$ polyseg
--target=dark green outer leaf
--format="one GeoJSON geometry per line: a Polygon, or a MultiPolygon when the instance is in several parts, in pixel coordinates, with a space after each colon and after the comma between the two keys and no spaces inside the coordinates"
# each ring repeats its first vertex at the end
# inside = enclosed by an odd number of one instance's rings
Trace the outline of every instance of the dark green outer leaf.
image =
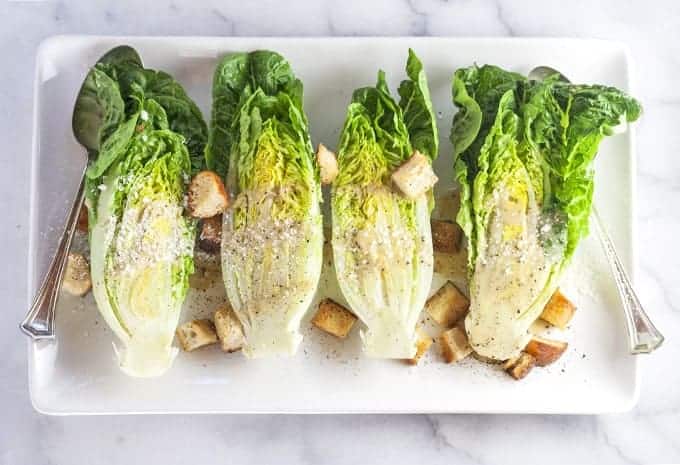
{"type": "Polygon", "coordinates": [[[101,142],[113,133],[125,116],[125,105],[118,86],[117,82],[112,79],[99,67],[95,67],[88,74],[80,90],[74,109],[72,124],[75,137],[88,151],[96,153],[99,149],[101,142]]]}
{"type": "Polygon", "coordinates": [[[146,98],[156,100],[165,110],[170,129],[184,136],[188,151],[190,155],[193,174],[205,168],[204,153],[208,138],[208,129],[200,110],[193,100],[188,96],[181,85],[167,73],[160,71],[145,70],[147,75],[145,93],[146,98]]]}
{"type": "Polygon", "coordinates": [[[212,109],[209,138],[206,148],[206,163],[208,168],[219,173],[222,177],[226,177],[229,163],[229,154],[233,143],[237,140],[233,132],[232,125],[239,106],[248,85],[249,79],[248,55],[244,53],[238,53],[225,58],[217,67],[214,74],[212,95],[213,93],[212,109]]]}
{"type": "Polygon", "coordinates": [[[401,98],[399,104],[403,113],[404,122],[407,128],[413,148],[427,156],[432,160],[436,158],[438,153],[438,132],[426,76],[422,64],[413,51],[410,48],[406,69],[409,80],[402,81],[399,87],[398,92],[401,98]]]}
{"type": "Polygon", "coordinates": [[[105,71],[111,67],[142,66],[141,59],[135,50],[128,46],[119,46],[110,50],[99,59],[96,66],[89,72],[81,86],[74,108],[72,119],[72,126],[75,137],[94,156],[95,152],[99,149],[100,143],[114,131],[116,126],[122,121],[124,114],[124,103],[115,78],[108,75],[105,71]]]}
{"type": "Polygon", "coordinates": [[[400,100],[398,104],[390,93],[383,70],[379,71],[376,86],[356,89],[353,94],[341,135],[338,151],[340,174],[335,185],[346,184],[362,185],[370,182],[385,181],[391,172],[411,157],[415,148],[433,160],[437,155],[438,147],[438,134],[427,83],[422,65],[412,50],[410,50],[406,68],[409,79],[402,81],[399,88],[400,100]]]}
{"type": "Polygon", "coordinates": [[[85,124],[99,124],[101,133],[96,144],[90,148],[91,160],[87,170],[87,198],[93,222],[97,220],[95,207],[99,194],[98,186],[102,183],[102,177],[117,163],[124,160],[133,138],[151,130],[172,130],[185,145],[190,156],[192,170],[185,175],[193,174],[204,167],[204,149],[207,138],[207,127],[197,106],[187,95],[179,83],[166,73],[142,68],[139,61],[133,58],[137,55],[123,49],[119,54],[107,55],[108,62],[96,64],[87,77],[80,100],[79,105],[91,105],[111,120],[109,124],[100,124],[94,118],[98,113],[77,112],[75,117],[79,127],[86,127],[85,124]],[[89,99],[90,89],[97,90],[107,98],[95,96],[89,99]],[[109,98],[105,92],[112,94],[115,98],[109,98]]]}
{"type": "Polygon", "coordinates": [[[468,176],[472,179],[476,174],[476,158],[490,129],[494,122],[498,111],[498,104],[503,95],[509,90],[516,90],[521,82],[525,81],[524,77],[516,73],[512,73],[490,65],[485,65],[481,67],[474,66],[457,70],[454,75],[454,103],[458,104],[457,99],[466,110],[455,114],[454,120],[451,138],[456,158],[460,156],[464,157],[469,171],[468,176]],[[481,121],[472,141],[470,141],[477,127],[477,107],[481,113],[481,121]],[[474,108],[468,98],[472,99],[476,104],[476,108],[474,108]],[[463,130],[465,125],[469,125],[468,130],[463,130]]]}
{"type": "MultiPolygon", "coordinates": [[[[123,135],[132,136],[129,128],[120,131],[116,130],[133,115],[139,116],[141,103],[152,98],[164,108],[164,117],[172,130],[183,136],[192,160],[192,173],[197,172],[205,166],[204,151],[208,136],[208,131],[199,108],[188,96],[180,84],[167,73],[143,68],[138,54],[130,47],[122,46],[114,49],[104,55],[87,76],[77,100],[73,118],[74,133],[77,139],[87,147],[92,158],[97,158],[97,152],[109,137],[116,133],[115,140],[108,143],[108,147],[118,147],[126,143],[120,139],[123,135]]],[[[89,168],[89,176],[99,177],[116,158],[116,154],[109,152],[103,159],[97,160],[89,168]]],[[[133,123],[125,123],[129,126],[133,123]]]]}
{"type": "Polygon", "coordinates": [[[125,45],[121,45],[110,50],[101,57],[97,62],[100,63],[118,66],[131,65],[135,65],[141,67],[143,66],[141,58],[137,51],[130,46],[125,45]]]}
{"type": "Polygon", "coordinates": [[[111,67],[109,71],[115,78],[119,84],[122,95],[126,96],[126,110],[128,114],[136,112],[140,101],[154,99],[163,107],[167,115],[170,128],[184,137],[192,162],[192,174],[204,168],[204,152],[208,137],[208,130],[199,108],[195,103],[186,93],[181,85],[171,76],[167,73],[150,69],[145,69],[135,65],[122,67],[111,67]]]}
{"type": "MultiPolygon", "coordinates": [[[[97,157],[88,167],[86,174],[86,198],[88,203],[91,225],[96,222],[97,214],[96,207],[100,192],[98,187],[105,175],[113,170],[117,169],[118,165],[128,163],[126,159],[130,153],[130,146],[136,138],[138,144],[149,140],[147,134],[151,131],[167,131],[169,127],[165,111],[161,105],[153,99],[141,102],[136,112],[120,125],[112,135],[105,140],[97,157]],[[143,111],[146,117],[140,117],[143,111]]],[[[174,136],[183,142],[184,138],[175,132],[174,136]]]]}
{"type": "Polygon", "coordinates": [[[611,134],[614,127],[621,123],[623,116],[629,122],[635,121],[641,114],[641,107],[637,101],[615,88],[595,85],[573,85],[565,83],[544,81],[527,89],[528,104],[524,105],[525,139],[542,158],[547,180],[544,184],[548,190],[543,195],[543,209],[566,217],[566,231],[565,258],[571,258],[581,238],[587,234],[594,190],[592,165],[600,143],[605,136],[611,134]],[[537,94],[540,104],[535,104],[537,94]]]}
{"type": "Polygon", "coordinates": [[[639,117],[641,110],[639,103],[617,89],[594,85],[573,85],[550,78],[542,82],[530,81],[520,75],[493,66],[473,67],[456,70],[453,86],[454,102],[460,109],[454,118],[451,140],[454,146],[455,172],[462,190],[462,203],[458,220],[469,238],[475,236],[484,225],[475,219],[484,212],[477,212],[471,199],[480,193],[472,192],[478,176],[483,175],[480,160],[482,147],[487,141],[492,122],[496,119],[502,94],[513,91],[517,107],[513,110],[521,122],[514,136],[517,143],[517,154],[527,171],[544,214],[554,224],[549,237],[541,237],[549,248],[560,247],[565,264],[569,260],[581,238],[586,234],[592,202],[593,184],[592,164],[602,137],[610,134],[623,116],[630,122],[639,117]]]}
{"type": "Polygon", "coordinates": [[[213,96],[212,113],[209,138],[205,153],[207,167],[226,177],[229,167],[229,157],[232,147],[239,139],[236,123],[238,113],[240,108],[259,87],[265,95],[274,96],[280,93],[286,93],[307,124],[302,108],[302,84],[295,76],[289,64],[279,53],[262,50],[249,53],[237,53],[225,57],[216,68],[213,81],[213,96]]]}
{"type": "Polygon", "coordinates": [[[124,151],[135,132],[140,113],[136,113],[116,127],[115,131],[108,137],[103,142],[96,158],[89,165],[86,173],[88,178],[92,179],[96,179],[100,178],[124,151]]]}
{"type": "Polygon", "coordinates": [[[478,104],[468,93],[464,81],[456,74],[453,80],[453,88],[452,86],[454,104],[459,108],[454,119],[450,136],[453,145],[454,155],[454,162],[457,160],[459,155],[469,148],[476,138],[481,128],[483,114],[478,104]]]}

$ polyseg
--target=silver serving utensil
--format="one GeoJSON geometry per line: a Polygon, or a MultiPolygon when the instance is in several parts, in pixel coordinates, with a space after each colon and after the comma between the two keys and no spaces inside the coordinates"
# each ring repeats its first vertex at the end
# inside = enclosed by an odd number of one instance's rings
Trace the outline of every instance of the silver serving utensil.
{"type": "MultiPolygon", "coordinates": [[[[593,203],[592,216],[597,234],[610,266],[619,294],[623,306],[631,354],[651,353],[663,343],[664,337],[654,325],[643,308],[622,263],[618,256],[614,245],[602,221],[597,209],[593,203]]],[[[539,66],[530,71],[528,78],[535,80],[542,80],[548,77],[557,75],[560,81],[571,82],[564,74],[548,66],[539,66]]]]}
{"type": "MultiPolygon", "coordinates": [[[[84,169],[77,193],[69,211],[65,226],[53,258],[36,296],[25,318],[20,325],[20,329],[34,340],[54,338],[54,326],[55,308],[57,303],[69,252],[78,217],[85,198],[85,171],[84,169]]],[[[105,113],[96,94],[86,88],[87,79],[83,84],[77,97],[73,112],[72,127],[75,138],[87,150],[89,159],[97,155],[99,140],[99,131],[102,125],[105,113]]],[[[135,50],[128,46],[119,46],[111,50],[101,57],[97,62],[112,64],[128,61],[141,63],[141,59],[135,50]]]]}

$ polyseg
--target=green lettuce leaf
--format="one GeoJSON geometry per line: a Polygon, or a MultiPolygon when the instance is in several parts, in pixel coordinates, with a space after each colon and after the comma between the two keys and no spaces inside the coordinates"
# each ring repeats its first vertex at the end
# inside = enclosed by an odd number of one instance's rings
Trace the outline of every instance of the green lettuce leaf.
{"type": "MultiPolygon", "coordinates": [[[[105,112],[106,124],[101,125],[98,140],[87,144],[89,149],[98,151],[101,147],[120,126],[123,120],[130,121],[130,116],[141,113],[140,107],[144,101],[153,100],[163,108],[169,128],[184,137],[192,162],[192,173],[196,173],[205,167],[204,152],[208,137],[208,130],[199,108],[187,94],[179,83],[167,73],[145,68],[139,63],[132,61],[117,61],[112,63],[100,62],[89,73],[84,85],[96,98],[100,113],[105,112]]],[[[97,161],[90,166],[88,176],[94,178],[101,175],[113,160],[98,157],[97,161]]],[[[74,128],[83,128],[97,123],[97,118],[93,118],[91,113],[76,110],[74,114],[84,122],[74,122],[74,128]]],[[[129,128],[113,139],[127,141],[131,136],[129,128]]],[[[78,104],[94,100],[79,98],[78,104]]]]}
{"type": "Polygon", "coordinates": [[[425,72],[422,64],[415,54],[413,50],[409,49],[409,55],[406,70],[409,79],[403,80],[400,85],[398,91],[400,98],[399,105],[403,113],[404,124],[406,125],[413,148],[428,156],[432,160],[438,155],[438,132],[425,72]]]}

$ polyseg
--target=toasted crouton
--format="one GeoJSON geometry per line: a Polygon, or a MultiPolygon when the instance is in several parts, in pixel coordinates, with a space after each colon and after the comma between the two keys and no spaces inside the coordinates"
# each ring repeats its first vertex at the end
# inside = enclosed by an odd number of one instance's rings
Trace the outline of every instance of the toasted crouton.
{"type": "Polygon", "coordinates": [[[217,337],[213,322],[207,319],[197,319],[185,323],[177,328],[176,333],[178,339],[183,350],[188,352],[217,342],[217,337]]]}
{"type": "Polygon", "coordinates": [[[229,199],[221,178],[217,173],[210,171],[202,171],[194,176],[188,188],[188,210],[190,215],[196,218],[208,218],[213,217],[225,211],[229,204],[229,199]]]}
{"type": "Polygon", "coordinates": [[[88,232],[88,211],[87,206],[83,203],[82,207],[81,207],[77,221],[76,229],[81,232],[86,233],[88,232]]]}
{"type": "Polygon", "coordinates": [[[472,349],[468,342],[467,334],[463,328],[459,326],[457,326],[443,332],[440,336],[440,342],[442,349],[442,354],[447,364],[448,363],[456,362],[465,358],[472,353],[472,349]]]}
{"type": "Polygon", "coordinates": [[[457,287],[451,282],[447,281],[435,294],[428,299],[425,305],[425,309],[430,316],[438,323],[447,328],[454,326],[460,319],[464,317],[469,308],[469,301],[467,297],[459,291],[457,287]]]}
{"type": "Polygon", "coordinates": [[[557,361],[569,346],[567,342],[548,339],[537,336],[533,336],[531,340],[523,350],[534,357],[537,366],[545,366],[557,361]]]}
{"type": "Polygon", "coordinates": [[[431,220],[432,243],[434,251],[451,254],[458,252],[460,242],[462,235],[462,231],[459,225],[448,221],[431,220]]]}
{"type": "Polygon", "coordinates": [[[576,309],[575,305],[558,290],[553,295],[542,311],[540,318],[549,323],[562,329],[565,329],[572,318],[576,309]]]}
{"type": "Polygon", "coordinates": [[[322,330],[339,338],[344,338],[348,335],[357,319],[357,317],[344,307],[330,299],[324,299],[319,304],[318,310],[312,320],[312,324],[322,330]]]}
{"type": "Polygon", "coordinates": [[[316,153],[316,157],[320,170],[321,184],[331,184],[337,176],[339,172],[338,164],[335,153],[330,150],[322,144],[319,144],[316,153]]]}
{"type": "Polygon", "coordinates": [[[221,248],[222,232],[222,215],[217,215],[213,217],[206,218],[201,221],[200,232],[198,238],[198,244],[201,249],[210,254],[218,254],[221,248]]]}
{"type": "Polygon", "coordinates": [[[416,344],[416,353],[412,359],[406,359],[406,362],[412,365],[416,365],[421,357],[428,351],[430,347],[433,343],[433,339],[419,326],[416,331],[418,338],[416,344]]]}
{"type": "Polygon", "coordinates": [[[410,199],[414,199],[425,193],[434,186],[438,179],[433,170],[429,159],[424,155],[417,151],[415,151],[412,156],[395,171],[392,174],[391,179],[404,196],[410,199]]]}
{"type": "Polygon", "coordinates": [[[224,352],[234,352],[241,349],[245,341],[242,325],[230,305],[226,304],[217,309],[214,315],[214,319],[218,337],[221,343],[221,347],[224,352]]]}
{"type": "Polygon", "coordinates": [[[73,252],[69,252],[67,261],[63,276],[62,287],[68,293],[75,296],[84,296],[91,288],[91,279],[88,260],[83,255],[73,252]]]}
{"type": "Polygon", "coordinates": [[[515,379],[518,380],[522,379],[527,376],[536,363],[535,357],[523,351],[519,356],[509,360],[504,363],[503,367],[506,372],[515,379]]]}

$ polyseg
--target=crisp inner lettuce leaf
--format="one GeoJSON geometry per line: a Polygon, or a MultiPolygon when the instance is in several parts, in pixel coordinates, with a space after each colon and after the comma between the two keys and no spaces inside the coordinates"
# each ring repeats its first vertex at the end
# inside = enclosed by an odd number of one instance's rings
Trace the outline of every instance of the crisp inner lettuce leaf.
{"type": "Polygon", "coordinates": [[[332,195],[333,247],[336,273],[342,292],[353,312],[359,316],[368,328],[361,332],[365,351],[369,356],[387,358],[409,358],[415,354],[415,325],[430,288],[433,262],[430,226],[430,195],[409,201],[390,187],[390,174],[410,157],[416,148],[431,159],[437,156],[437,132],[425,76],[421,64],[414,53],[410,50],[407,68],[408,80],[403,81],[399,88],[401,99],[398,104],[390,94],[382,71],[375,86],[358,89],[354,92],[341,135],[338,156],[339,173],[333,185],[332,195]]]}
{"type": "Polygon", "coordinates": [[[224,214],[222,254],[223,279],[230,302],[243,326],[246,339],[244,353],[250,357],[294,354],[302,338],[299,332],[300,321],[308,309],[316,290],[321,271],[323,238],[320,204],[322,198],[317,165],[313,156],[307,121],[302,108],[302,86],[283,57],[273,52],[258,51],[253,53],[232,55],[225,58],[217,68],[213,88],[213,113],[211,137],[206,152],[208,165],[222,174],[234,198],[232,209],[224,214]]]}
{"type": "MultiPolygon", "coordinates": [[[[105,74],[107,78],[97,79],[98,83],[110,87],[100,95],[118,95],[112,102],[124,101],[124,111],[115,127],[102,131],[87,172],[87,199],[90,229],[91,269],[94,296],[101,313],[120,341],[116,348],[121,370],[132,376],[158,376],[169,368],[177,352],[172,343],[180,312],[188,287],[188,277],[193,271],[194,221],[182,215],[186,186],[193,170],[199,169],[207,136],[205,125],[195,107],[178,84],[166,74],[144,69],[136,62],[123,62],[118,64],[98,64],[90,75],[105,74]]],[[[106,108],[106,101],[101,101],[102,108],[106,108]]]]}
{"type": "Polygon", "coordinates": [[[631,122],[638,118],[641,110],[638,102],[616,89],[603,86],[573,85],[558,81],[556,77],[538,83],[494,66],[462,68],[454,74],[453,99],[459,110],[454,119],[451,135],[454,151],[454,171],[461,188],[461,207],[457,219],[468,240],[471,304],[466,326],[472,347],[482,355],[501,360],[516,356],[529,340],[528,328],[538,316],[555,289],[581,238],[587,234],[593,191],[592,162],[602,139],[624,120],[631,122]]]}

